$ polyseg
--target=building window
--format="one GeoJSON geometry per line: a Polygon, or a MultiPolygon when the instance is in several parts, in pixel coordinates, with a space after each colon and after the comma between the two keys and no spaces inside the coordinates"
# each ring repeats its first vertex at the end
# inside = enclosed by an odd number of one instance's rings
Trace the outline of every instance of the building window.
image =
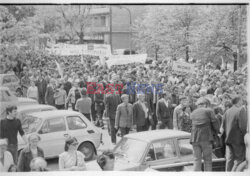
{"type": "Polygon", "coordinates": [[[100,20],[101,20],[100,24],[101,22],[101,26],[106,26],[106,17],[105,16],[101,16],[100,20]]]}

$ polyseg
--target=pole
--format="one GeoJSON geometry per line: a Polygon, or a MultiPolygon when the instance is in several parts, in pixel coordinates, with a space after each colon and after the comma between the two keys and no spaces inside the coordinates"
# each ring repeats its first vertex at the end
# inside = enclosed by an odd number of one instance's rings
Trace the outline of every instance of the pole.
{"type": "Polygon", "coordinates": [[[132,17],[131,12],[129,8],[122,6],[118,6],[121,8],[123,8],[128,11],[129,15],[129,21],[130,19],[129,24],[130,31],[129,29],[130,33],[129,37],[130,39],[130,45],[129,43],[130,47],[129,45],[130,49],[130,56],[132,53],[132,17]]]}
{"type": "Polygon", "coordinates": [[[112,41],[112,7],[110,4],[110,40],[111,54],[113,50],[112,41]]]}
{"type": "Polygon", "coordinates": [[[241,12],[241,7],[239,4],[238,15],[238,43],[237,58],[237,67],[235,67],[239,69],[239,64],[241,52],[241,17],[242,19],[241,12]]]}

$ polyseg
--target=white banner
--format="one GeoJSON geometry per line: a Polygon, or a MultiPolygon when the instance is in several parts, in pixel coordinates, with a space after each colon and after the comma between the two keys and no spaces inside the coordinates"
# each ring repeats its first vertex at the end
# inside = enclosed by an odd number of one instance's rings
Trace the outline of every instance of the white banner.
{"type": "Polygon", "coordinates": [[[187,63],[188,62],[173,61],[173,65],[172,70],[181,72],[190,73],[195,73],[195,64],[187,63]]]}
{"type": "Polygon", "coordinates": [[[147,54],[137,54],[135,55],[112,55],[112,56],[108,58],[110,59],[106,61],[107,65],[109,68],[114,65],[124,65],[132,63],[140,63],[145,64],[147,58],[147,54]]]}
{"type": "Polygon", "coordinates": [[[84,55],[101,56],[111,56],[111,50],[110,45],[100,44],[84,44],[80,45],[66,44],[57,44],[52,47],[53,48],[47,49],[50,54],[65,56],[78,55],[84,55]]]}

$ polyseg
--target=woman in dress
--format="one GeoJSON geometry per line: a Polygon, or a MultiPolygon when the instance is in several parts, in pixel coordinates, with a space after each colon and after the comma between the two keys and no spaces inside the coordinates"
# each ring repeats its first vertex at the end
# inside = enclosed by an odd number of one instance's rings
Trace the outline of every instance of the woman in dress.
{"type": "Polygon", "coordinates": [[[59,155],[59,170],[62,171],[82,171],[86,170],[86,167],[84,159],[84,155],[79,151],[77,151],[78,143],[77,139],[75,137],[71,137],[67,139],[65,143],[65,152],[59,155]]]}

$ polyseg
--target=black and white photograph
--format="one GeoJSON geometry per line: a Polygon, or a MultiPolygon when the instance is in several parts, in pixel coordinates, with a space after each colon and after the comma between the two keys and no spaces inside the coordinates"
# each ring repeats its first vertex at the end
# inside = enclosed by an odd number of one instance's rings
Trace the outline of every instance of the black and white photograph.
{"type": "Polygon", "coordinates": [[[248,109],[248,79],[249,2],[218,3],[184,3],[126,2],[101,2],[95,3],[80,1],[76,3],[49,2],[44,3],[0,2],[0,172],[57,172],[85,174],[84,171],[124,171],[151,172],[155,174],[162,172],[221,172],[250,172],[250,126],[248,109]]]}

